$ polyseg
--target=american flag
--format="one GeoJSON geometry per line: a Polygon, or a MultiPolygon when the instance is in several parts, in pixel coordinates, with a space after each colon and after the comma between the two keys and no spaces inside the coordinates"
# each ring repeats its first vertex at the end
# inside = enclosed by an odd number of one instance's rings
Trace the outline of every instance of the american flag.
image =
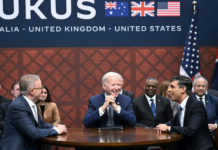
{"type": "Polygon", "coordinates": [[[157,16],[161,17],[162,16],[180,16],[180,2],[178,1],[170,1],[166,2],[157,2],[157,16]]]}
{"type": "Polygon", "coordinates": [[[214,71],[211,85],[211,89],[218,90],[218,52],[217,50],[217,54],[216,58],[214,71]]]}
{"type": "Polygon", "coordinates": [[[180,75],[183,75],[189,77],[193,80],[196,76],[201,76],[200,66],[199,57],[198,43],[197,38],[197,25],[195,24],[196,18],[196,12],[195,12],[192,17],[191,24],[189,28],[189,30],[186,41],[183,55],[182,62],[180,68],[180,75]]]}
{"type": "Polygon", "coordinates": [[[105,16],[110,17],[125,17],[123,16],[127,17],[129,14],[129,7],[128,2],[110,2],[112,1],[108,2],[106,0],[105,5],[105,16]]]}
{"type": "Polygon", "coordinates": [[[137,16],[141,17],[150,16],[148,17],[153,17],[155,16],[154,12],[155,14],[154,4],[156,4],[152,1],[146,2],[147,1],[142,1],[138,2],[132,1],[131,4],[131,16],[133,17],[137,16]]]}
{"type": "Polygon", "coordinates": [[[105,5],[105,9],[117,9],[116,6],[117,8],[117,4],[116,3],[118,2],[110,2],[112,1],[108,2],[106,0],[105,5]]]}

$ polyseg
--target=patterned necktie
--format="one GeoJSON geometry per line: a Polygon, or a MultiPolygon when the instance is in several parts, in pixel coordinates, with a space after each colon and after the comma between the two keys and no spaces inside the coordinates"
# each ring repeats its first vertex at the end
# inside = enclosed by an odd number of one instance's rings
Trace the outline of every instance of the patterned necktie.
{"type": "Polygon", "coordinates": [[[154,117],[156,117],[156,112],[155,108],[154,101],[153,99],[150,99],[151,103],[151,109],[153,113],[154,117]]]}
{"type": "Polygon", "coordinates": [[[113,116],[114,110],[112,106],[110,105],[109,104],[108,117],[108,121],[107,126],[114,126],[114,121],[113,116]]]}
{"type": "Polygon", "coordinates": [[[32,105],[34,112],[33,110],[34,113],[33,114],[36,121],[38,124],[38,117],[36,107],[34,104],[33,107],[32,105]]]}
{"type": "Polygon", "coordinates": [[[182,127],[181,117],[181,113],[183,109],[182,108],[179,104],[179,106],[178,110],[179,108],[178,113],[179,118],[178,116],[179,119],[180,127],[182,127]]]}

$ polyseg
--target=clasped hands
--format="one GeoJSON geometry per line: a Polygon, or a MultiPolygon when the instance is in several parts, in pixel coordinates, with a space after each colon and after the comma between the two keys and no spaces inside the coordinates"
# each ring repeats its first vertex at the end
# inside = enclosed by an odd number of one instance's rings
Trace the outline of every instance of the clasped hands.
{"type": "Polygon", "coordinates": [[[67,133],[67,129],[65,125],[60,124],[56,124],[55,127],[58,129],[59,133],[59,134],[63,134],[67,133]]]}
{"type": "Polygon", "coordinates": [[[102,107],[102,111],[104,112],[106,108],[110,105],[115,109],[117,109],[118,106],[115,102],[115,100],[114,96],[110,95],[105,97],[105,101],[102,107]]]}

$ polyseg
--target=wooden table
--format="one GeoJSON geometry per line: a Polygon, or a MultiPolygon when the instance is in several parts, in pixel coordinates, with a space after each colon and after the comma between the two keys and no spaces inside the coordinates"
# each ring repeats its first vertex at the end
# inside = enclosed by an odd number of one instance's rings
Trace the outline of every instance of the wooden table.
{"type": "Polygon", "coordinates": [[[50,137],[44,138],[41,141],[41,143],[50,144],[52,145],[68,147],[96,149],[96,148],[101,149],[110,148],[137,148],[158,145],[168,145],[172,143],[176,142],[182,139],[184,137],[181,135],[177,134],[161,133],[157,133],[155,129],[155,128],[136,127],[132,128],[125,128],[122,130],[99,130],[96,128],[89,128],[78,127],[74,128],[69,128],[67,134],[50,137]]]}

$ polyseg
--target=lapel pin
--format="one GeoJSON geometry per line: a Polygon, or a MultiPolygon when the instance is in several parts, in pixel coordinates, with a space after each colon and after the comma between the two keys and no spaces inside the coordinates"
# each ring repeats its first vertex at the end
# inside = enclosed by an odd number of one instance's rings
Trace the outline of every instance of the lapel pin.
{"type": "Polygon", "coordinates": [[[207,100],[206,102],[208,102],[207,100]]]}
{"type": "Polygon", "coordinates": [[[119,102],[116,103],[119,104],[119,102]]]}
{"type": "Polygon", "coordinates": [[[158,101],[160,101],[159,99],[158,101]]]}

